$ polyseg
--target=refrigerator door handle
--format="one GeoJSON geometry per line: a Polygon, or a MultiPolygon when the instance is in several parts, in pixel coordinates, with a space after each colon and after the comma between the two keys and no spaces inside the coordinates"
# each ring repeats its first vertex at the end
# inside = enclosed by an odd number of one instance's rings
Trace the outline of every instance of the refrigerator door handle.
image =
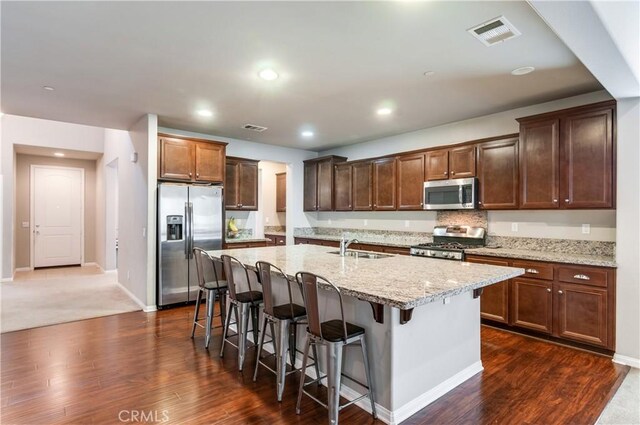
{"type": "Polygon", "coordinates": [[[189,207],[189,203],[185,201],[185,227],[184,244],[185,258],[189,260],[189,249],[191,236],[190,235],[190,228],[189,207]]]}
{"type": "Polygon", "coordinates": [[[189,238],[189,259],[193,258],[194,239],[193,228],[193,203],[189,202],[189,233],[190,231],[189,238]]]}

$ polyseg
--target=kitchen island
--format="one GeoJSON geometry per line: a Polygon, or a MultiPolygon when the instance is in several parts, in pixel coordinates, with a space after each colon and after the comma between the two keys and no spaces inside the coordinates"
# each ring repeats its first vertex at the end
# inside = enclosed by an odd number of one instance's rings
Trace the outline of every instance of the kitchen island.
{"type": "MultiPolygon", "coordinates": [[[[482,370],[480,355],[480,309],[478,296],[483,287],[524,274],[523,269],[406,256],[384,255],[378,258],[338,256],[335,248],[310,245],[208,251],[212,256],[231,255],[252,269],[257,261],[267,261],[282,269],[292,279],[298,271],[309,271],[325,277],[335,284],[344,296],[345,320],[365,328],[379,419],[392,424],[400,422],[482,370]]],[[[339,318],[339,308],[332,292],[322,292],[320,303],[321,318],[339,318]]],[[[344,371],[364,382],[362,357],[347,353],[344,363],[344,371]]],[[[364,390],[350,380],[343,380],[342,394],[350,400],[358,396],[364,390]]],[[[285,284],[276,280],[274,286],[278,298],[286,299],[285,284]]],[[[369,411],[368,401],[362,399],[357,405],[369,411]]],[[[298,345],[302,348],[303,338],[299,338],[298,345]]]]}

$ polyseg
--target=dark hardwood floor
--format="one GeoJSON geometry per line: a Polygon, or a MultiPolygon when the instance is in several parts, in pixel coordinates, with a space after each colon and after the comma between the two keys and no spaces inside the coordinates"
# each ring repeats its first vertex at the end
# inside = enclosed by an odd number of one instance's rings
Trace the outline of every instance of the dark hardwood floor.
{"type": "MultiPolygon", "coordinates": [[[[134,422],[179,423],[260,424],[326,424],[326,411],[308,398],[304,398],[302,416],[295,415],[296,376],[289,376],[282,404],[275,400],[275,376],[262,368],[257,383],[252,382],[253,361],[248,361],[243,374],[237,373],[235,349],[230,346],[224,359],[218,357],[220,330],[216,329],[210,353],[203,349],[202,329],[193,341],[189,337],[192,306],[148,314],[136,312],[4,334],[1,338],[1,424],[107,423],[134,422]]],[[[545,423],[591,424],[595,421],[627,373],[628,368],[613,364],[608,358],[489,328],[482,327],[482,356],[485,370],[406,421],[407,424],[545,423]]],[[[379,424],[355,405],[339,413],[342,424],[379,424]]]]}

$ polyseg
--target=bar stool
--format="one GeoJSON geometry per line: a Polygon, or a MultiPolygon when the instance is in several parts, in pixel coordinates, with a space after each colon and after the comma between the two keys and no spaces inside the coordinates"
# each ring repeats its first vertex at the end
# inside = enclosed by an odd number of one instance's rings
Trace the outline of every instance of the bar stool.
{"type": "Polygon", "coordinates": [[[296,413],[300,415],[300,408],[303,393],[328,409],[329,424],[338,424],[338,414],[340,410],[368,396],[371,403],[372,418],[377,418],[371,377],[365,341],[365,329],[345,321],[342,296],[339,289],[327,279],[309,272],[297,272],[296,279],[303,288],[304,300],[308,320],[307,335],[302,366],[302,371],[306,370],[310,346],[320,344],[325,346],[327,350],[327,374],[305,384],[304,375],[301,376],[296,409],[296,413]],[[342,362],[343,348],[352,344],[360,344],[362,351],[365,372],[368,386],[342,373],[342,362]],[[323,282],[325,288],[333,290],[338,294],[341,318],[322,322],[319,315],[319,308],[318,295],[319,281],[323,282]],[[340,394],[340,385],[342,376],[368,389],[367,393],[341,406],[339,402],[340,394]],[[303,388],[315,382],[320,382],[327,377],[328,401],[326,405],[303,388]]]}
{"type": "MultiPolygon", "coordinates": [[[[264,302],[262,323],[253,381],[256,381],[260,364],[277,375],[277,400],[281,402],[284,389],[286,376],[297,371],[295,367],[296,352],[297,330],[298,325],[306,324],[306,311],[304,307],[294,302],[291,287],[292,283],[287,275],[279,267],[264,261],[257,261],[256,267],[260,281],[262,285],[264,302]],[[274,345],[274,354],[276,358],[276,367],[275,371],[260,360],[264,343],[267,324],[271,326],[271,334],[274,345]],[[274,306],[274,298],[272,288],[272,270],[286,282],[289,303],[274,306]],[[286,373],[287,351],[289,354],[292,370],[286,373]]],[[[300,297],[302,301],[302,290],[300,285],[296,285],[300,297]]],[[[313,364],[316,368],[316,375],[320,376],[315,360],[313,364]]],[[[314,345],[314,360],[317,359],[316,350],[314,345]]]]}
{"type": "Polygon", "coordinates": [[[216,263],[220,264],[220,262],[215,260],[204,250],[196,247],[193,250],[196,266],[199,289],[196,302],[191,338],[194,338],[196,326],[204,327],[206,332],[205,343],[205,348],[208,349],[210,343],[213,318],[220,316],[223,325],[225,321],[225,310],[227,286],[227,282],[218,278],[218,270],[216,267],[216,263]],[[206,293],[205,303],[206,307],[206,327],[199,323],[199,313],[202,296],[206,293]],[[208,275],[214,279],[207,282],[204,264],[210,264],[213,273],[208,275]],[[216,297],[218,297],[220,306],[220,315],[214,316],[216,297]]]}
{"type": "Polygon", "coordinates": [[[233,257],[226,255],[221,255],[228,286],[229,303],[227,307],[226,317],[223,334],[223,339],[220,353],[220,357],[224,357],[224,349],[225,341],[238,349],[238,363],[239,371],[242,371],[246,350],[249,315],[252,316],[253,343],[257,346],[258,336],[258,309],[263,299],[263,293],[253,289],[258,284],[256,273],[247,269],[240,261],[233,257]],[[247,291],[240,292],[233,274],[233,266],[236,265],[243,270],[246,278],[247,291]],[[238,341],[238,345],[233,344],[229,339],[228,333],[231,320],[231,309],[235,310],[234,311],[236,322],[238,341]]]}

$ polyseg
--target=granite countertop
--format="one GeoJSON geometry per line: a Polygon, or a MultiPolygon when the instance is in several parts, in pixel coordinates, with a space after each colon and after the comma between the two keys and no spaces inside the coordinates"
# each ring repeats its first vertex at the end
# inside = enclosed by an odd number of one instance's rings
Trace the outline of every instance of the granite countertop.
{"type": "Polygon", "coordinates": [[[287,275],[293,278],[298,271],[308,271],[324,276],[335,284],[343,294],[363,300],[384,304],[402,309],[409,309],[486,286],[524,274],[524,269],[486,265],[399,255],[376,259],[344,257],[329,252],[335,252],[336,248],[311,245],[290,245],[290,246],[219,250],[208,252],[215,257],[225,254],[233,256],[252,269],[258,260],[267,261],[282,269],[287,275]]]}
{"type": "Polygon", "coordinates": [[[607,267],[617,267],[614,257],[599,255],[591,255],[571,253],[563,253],[520,249],[504,248],[489,248],[488,247],[473,249],[466,249],[464,253],[475,255],[531,260],[543,261],[573,264],[578,264],[607,267]]]}
{"type": "MultiPolygon", "coordinates": [[[[389,246],[405,248],[408,248],[414,245],[432,241],[424,238],[413,238],[409,237],[401,239],[402,240],[392,238],[387,236],[378,236],[371,235],[363,237],[357,237],[359,243],[374,245],[389,246]]],[[[334,235],[330,235],[315,234],[311,235],[295,235],[296,238],[313,239],[321,240],[340,241],[342,236],[334,235]]]]}
{"type": "Polygon", "coordinates": [[[269,235],[278,236],[286,236],[286,232],[278,231],[266,231],[264,232],[265,236],[269,235]]]}
{"type": "Polygon", "coordinates": [[[235,238],[225,239],[225,243],[229,244],[238,243],[260,242],[267,242],[267,238],[259,238],[250,237],[246,238],[235,238]]]}

